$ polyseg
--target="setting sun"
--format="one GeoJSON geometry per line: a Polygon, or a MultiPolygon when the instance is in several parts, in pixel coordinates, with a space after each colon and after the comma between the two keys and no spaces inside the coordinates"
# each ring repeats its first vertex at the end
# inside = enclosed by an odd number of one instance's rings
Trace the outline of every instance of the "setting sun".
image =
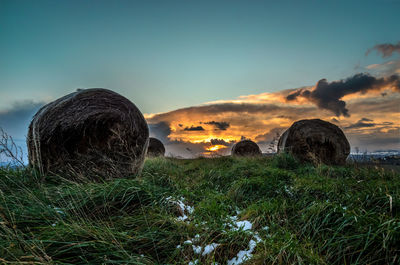
{"type": "Polygon", "coordinates": [[[205,149],[208,151],[210,151],[214,152],[224,148],[226,148],[226,146],[222,145],[215,145],[211,146],[205,149]]]}

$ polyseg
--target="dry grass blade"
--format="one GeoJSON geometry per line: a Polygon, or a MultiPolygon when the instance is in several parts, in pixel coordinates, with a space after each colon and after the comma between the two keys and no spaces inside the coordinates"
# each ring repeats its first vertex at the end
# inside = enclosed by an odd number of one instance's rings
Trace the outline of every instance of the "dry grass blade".
{"type": "Polygon", "coordinates": [[[23,152],[21,147],[17,146],[11,135],[7,134],[0,126],[0,159],[6,158],[12,164],[20,166],[25,166],[23,160],[23,152]]]}

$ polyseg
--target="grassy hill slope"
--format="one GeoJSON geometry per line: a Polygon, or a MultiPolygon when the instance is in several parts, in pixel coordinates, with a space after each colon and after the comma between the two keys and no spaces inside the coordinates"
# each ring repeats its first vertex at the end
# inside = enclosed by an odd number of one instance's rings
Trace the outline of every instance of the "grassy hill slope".
{"type": "Polygon", "coordinates": [[[294,264],[398,264],[400,257],[400,173],[352,165],[341,167],[302,165],[286,154],[272,158],[239,158],[225,157],[210,159],[183,160],[159,158],[147,159],[141,177],[129,179],[117,179],[100,183],[80,183],[70,182],[60,176],[51,176],[42,181],[38,174],[28,169],[0,169],[0,263],[11,262],[45,264],[51,263],[84,264],[294,264]]]}

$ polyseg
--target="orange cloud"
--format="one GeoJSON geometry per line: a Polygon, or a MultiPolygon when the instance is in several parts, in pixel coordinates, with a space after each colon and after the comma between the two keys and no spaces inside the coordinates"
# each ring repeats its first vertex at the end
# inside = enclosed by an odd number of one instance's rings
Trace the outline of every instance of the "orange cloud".
{"type": "Polygon", "coordinates": [[[315,90],[318,86],[286,90],[273,93],[265,93],[241,96],[236,99],[208,102],[202,105],[184,108],[165,113],[147,114],[145,116],[150,126],[151,133],[156,136],[161,131],[158,137],[163,137],[168,152],[175,154],[183,154],[188,157],[199,155],[220,154],[228,154],[232,145],[244,137],[252,139],[258,143],[263,152],[270,150],[270,143],[296,120],[318,118],[333,122],[342,128],[348,136],[350,143],[354,146],[365,146],[370,149],[375,149],[388,147],[400,149],[400,144],[394,137],[395,130],[399,128],[400,112],[398,105],[400,101],[400,95],[391,85],[385,83],[377,89],[366,90],[344,95],[341,99],[347,102],[346,108],[351,115],[338,117],[332,113],[331,108],[322,108],[309,99],[298,97],[294,100],[287,100],[288,96],[297,91],[315,90]],[[203,130],[185,130],[185,128],[199,128],[203,130]],[[164,129],[153,129],[159,127],[164,129]]]}

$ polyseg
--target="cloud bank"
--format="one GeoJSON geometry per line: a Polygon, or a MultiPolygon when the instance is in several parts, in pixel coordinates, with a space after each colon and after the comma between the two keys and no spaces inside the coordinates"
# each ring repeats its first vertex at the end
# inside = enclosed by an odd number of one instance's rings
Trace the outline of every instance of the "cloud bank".
{"type": "Polygon", "coordinates": [[[212,147],[219,147],[216,151],[220,154],[229,154],[232,145],[244,137],[256,141],[264,153],[271,150],[271,143],[296,120],[318,118],[335,123],[343,129],[353,147],[358,146],[361,150],[392,149],[400,149],[399,136],[400,109],[397,104],[400,100],[400,94],[399,75],[376,77],[365,73],[361,73],[342,80],[330,82],[323,78],[314,86],[297,88],[270,93],[242,96],[232,100],[221,100],[162,113],[145,115],[150,125],[161,123],[168,127],[164,136],[167,152],[183,154],[183,156],[190,157],[202,154],[207,155],[212,147]],[[188,128],[196,128],[200,126],[203,130],[184,130],[188,128]],[[190,156],[184,147],[190,145],[190,156]]]}

